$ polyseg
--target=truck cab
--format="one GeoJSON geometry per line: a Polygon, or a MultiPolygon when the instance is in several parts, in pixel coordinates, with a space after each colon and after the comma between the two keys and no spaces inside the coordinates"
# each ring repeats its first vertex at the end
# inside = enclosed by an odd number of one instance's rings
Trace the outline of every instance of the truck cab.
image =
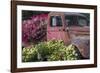
{"type": "Polygon", "coordinates": [[[89,21],[88,19],[84,14],[72,12],[65,12],[67,13],[61,12],[51,12],[48,14],[48,18],[47,31],[47,41],[52,40],[63,40],[66,45],[71,44],[75,45],[78,49],[83,57],[84,58],[89,59],[90,55],[89,50],[90,52],[90,34],[89,21]]]}

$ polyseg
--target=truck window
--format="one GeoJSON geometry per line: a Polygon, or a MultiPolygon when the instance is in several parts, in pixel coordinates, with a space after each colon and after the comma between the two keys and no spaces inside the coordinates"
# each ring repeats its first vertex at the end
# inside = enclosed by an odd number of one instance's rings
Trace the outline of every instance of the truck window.
{"type": "Polygon", "coordinates": [[[65,21],[68,26],[88,26],[88,20],[87,22],[86,18],[79,16],[67,16],[69,15],[65,16],[65,21]]]}
{"type": "Polygon", "coordinates": [[[58,26],[62,26],[62,23],[61,16],[51,16],[50,21],[50,26],[53,27],[58,26]]]}
{"type": "Polygon", "coordinates": [[[88,26],[88,20],[87,22],[86,18],[82,17],[78,17],[78,25],[81,26],[88,26]]]}

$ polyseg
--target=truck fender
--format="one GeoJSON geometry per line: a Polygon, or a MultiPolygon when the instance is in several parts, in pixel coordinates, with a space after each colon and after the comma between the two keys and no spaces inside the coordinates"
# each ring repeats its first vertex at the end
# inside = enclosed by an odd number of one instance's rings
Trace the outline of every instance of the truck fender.
{"type": "Polygon", "coordinates": [[[83,58],[88,59],[90,58],[90,43],[89,39],[73,39],[71,42],[79,51],[83,58]]]}

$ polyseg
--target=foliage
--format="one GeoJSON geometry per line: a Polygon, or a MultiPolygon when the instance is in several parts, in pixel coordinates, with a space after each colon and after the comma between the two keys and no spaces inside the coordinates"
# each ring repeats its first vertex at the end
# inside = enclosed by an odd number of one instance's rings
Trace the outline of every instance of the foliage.
{"type": "Polygon", "coordinates": [[[23,48],[22,53],[22,61],[25,62],[38,61],[37,56],[37,50],[34,46],[31,48],[23,48]]]}
{"type": "Polygon", "coordinates": [[[61,61],[66,60],[75,60],[79,59],[79,55],[76,50],[75,46],[71,45],[65,46],[63,41],[61,40],[50,40],[52,41],[45,42],[41,42],[29,49],[30,48],[23,48],[23,59],[25,62],[30,61],[54,61],[63,60],[61,61]]]}
{"type": "Polygon", "coordinates": [[[46,59],[49,54],[50,56],[50,50],[47,45],[46,42],[42,42],[36,45],[36,46],[38,53],[38,59],[41,60],[45,60],[45,57],[46,59]]]}
{"type": "Polygon", "coordinates": [[[52,53],[49,57],[48,60],[51,61],[64,60],[74,60],[78,59],[78,55],[75,49],[75,46],[71,45],[67,46],[65,46],[63,41],[56,41],[56,42],[51,45],[53,45],[53,49],[54,49],[52,53]]]}
{"type": "Polygon", "coordinates": [[[38,15],[33,15],[30,19],[24,20],[23,19],[22,26],[22,42],[24,47],[25,45],[30,43],[34,43],[34,41],[37,42],[42,40],[44,40],[40,38],[44,38],[46,35],[46,31],[47,17],[49,15],[45,14],[42,14],[38,15]]]}
{"type": "Polygon", "coordinates": [[[44,14],[48,14],[50,12],[46,11],[36,11],[26,10],[22,10],[22,20],[25,20],[30,19],[31,16],[44,14]]]}

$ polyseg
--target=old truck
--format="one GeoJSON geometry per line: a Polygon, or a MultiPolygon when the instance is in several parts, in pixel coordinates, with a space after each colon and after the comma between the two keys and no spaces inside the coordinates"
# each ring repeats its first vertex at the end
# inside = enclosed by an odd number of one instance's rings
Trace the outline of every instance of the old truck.
{"type": "Polygon", "coordinates": [[[76,48],[77,46],[77,48],[81,54],[83,58],[88,59],[90,58],[90,31],[89,24],[89,20],[84,14],[72,12],[62,13],[64,12],[50,12],[48,15],[47,31],[47,41],[50,40],[54,40],[52,39],[59,40],[63,40],[66,45],[71,44],[73,44],[76,48]]]}

